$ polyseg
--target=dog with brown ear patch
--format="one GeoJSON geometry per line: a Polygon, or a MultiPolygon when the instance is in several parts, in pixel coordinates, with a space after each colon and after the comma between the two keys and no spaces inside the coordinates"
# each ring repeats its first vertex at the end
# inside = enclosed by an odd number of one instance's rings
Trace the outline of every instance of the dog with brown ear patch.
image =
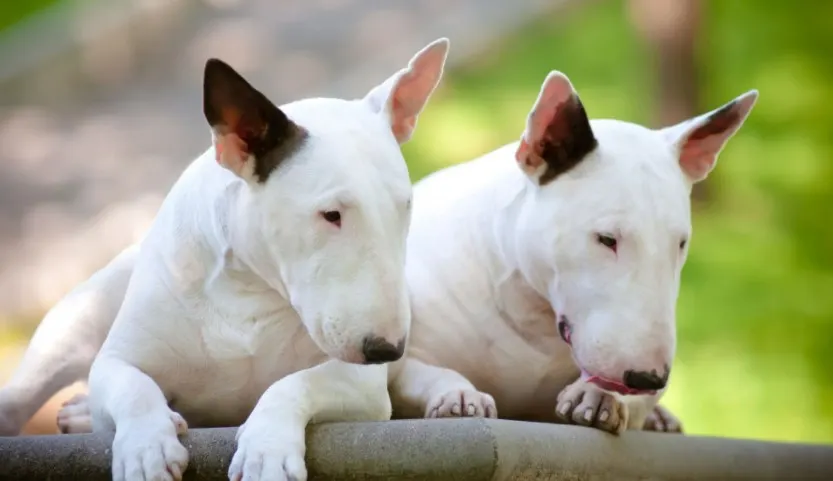
{"type": "Polygon", "coordinates": [[[177,437],[188,427],[240,426],[229,480],[305,480],[305,428],[309,422],[389,419],[392,410],[387,390],[388,364],[402,357],[410,325],[409,299],[404,272],[405,247],[411,208],[411,184],[400,146],[412,136],[420,113],[441,79],[449,45],[448,39],[439,39],[420,50],[406,66],[360,99],[311,98],[277,106],[226,63],[214,58],[205,64],[203,109],[214,144],[187,168],[169,192],[145,238],[69,294],[44,318],[11,382],[0,391],[0,434],[15,434],[46,398],[89,373],[89,397],[76,399],[62,411],[62,429],[67,432],[115,430],[112,472],[114,481],[179,480],[187,468],[188,453],[177,437]]]}
{"type": "Polygon", "coordinates": [[[676,345],[675,305],[691,234],[690,192],[693,184],[704,179],[714,167],[721,149],[747,118],[759,94],[753,90],[711,112],[658,131],[618,120],[589,120],[576,89],[563,73],[549,73],[529,114],[520,141],[502,147],[475,160],[436,172],[414,186],[414,210],[408,242],[407,273],[413,316],[408,353],[390,388],[395,412],[410,417],[482,416],[575,423],[618,434],[626,429],[680,430],[679,422],[657,403],[669,383],[676,345]]]}

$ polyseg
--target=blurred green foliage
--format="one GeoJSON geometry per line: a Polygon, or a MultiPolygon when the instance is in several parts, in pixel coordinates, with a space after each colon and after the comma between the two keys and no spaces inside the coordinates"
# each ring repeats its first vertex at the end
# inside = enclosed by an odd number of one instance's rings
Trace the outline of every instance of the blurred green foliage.
{"type": "MultiPolygon", "coordinates": [[[[701,112],[713,109],[754,87],[762,94],[749,119],[723,152],[711,178],[710,201],[695,211],[695,234],[683,277],[678,309],[678,353],[670,390],[663,402],[680,415],[689,433],[791,441],[833,442],[833,150],[833,1],[749,2],[738,0],[715,0],[707,3],[699,42],[701,112]]],[[[631,27],[624,1],[588,2],[552,18],[543,18],[493,46],[487,53],[450,72],[421,119],[417,135],[405,148],[414,181],[442,166],[466,160],[518,138],[542,81],[552,68],[566,72],[576,86],[591,117],[610,117],[650,124],[653,108],[651,60],[631,27]]]]}
{"type": "Polygon", "coordinates": [[[49,6],[57,3],[61,0],[6,0],[0,3],[0,30],[4,29],[27,18],[49,6]]]}

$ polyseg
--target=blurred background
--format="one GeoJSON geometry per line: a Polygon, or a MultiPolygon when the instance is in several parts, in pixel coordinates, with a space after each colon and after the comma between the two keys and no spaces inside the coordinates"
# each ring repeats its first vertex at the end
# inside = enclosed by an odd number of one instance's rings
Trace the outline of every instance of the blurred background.
{"type": "MultiPolygon", "coordinates": [[[[209,135],[201,111],[201,74],[207,56],[223,57],[278,103],[314,95],[357,97],[401,67],[420,46],[442,35],[452,38],[451,68],[405,149],[414,181],[435,170],[471,158],[518,138],[543,79],[552,68],[569,74],[591,117],[612,117],[653,126],[667,125],[717,107],[754,87],[762,94],[746,124],[729,143],[711,177],[695,191],[694,238],[683,277],[678,312],[678,360],[665,404],[681,417],[688,433],[788,441],[833,442],[833,107],[833,1],[805,0],[801,3],[730,0],[192,0],[21,0],[0,2],[0,383],[10,375],[40,317],[56,300],[144,232],[166,192],[184,167],[208,145],[209,135]]],[[[27,433],[54,432],[55,408],[78,387],[61,392],[27,425],[27,433]]]]}

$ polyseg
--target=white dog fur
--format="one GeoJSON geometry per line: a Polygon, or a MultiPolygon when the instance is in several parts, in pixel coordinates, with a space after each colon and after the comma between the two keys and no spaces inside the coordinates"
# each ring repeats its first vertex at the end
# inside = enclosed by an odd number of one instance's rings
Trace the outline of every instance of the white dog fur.
{"type": "MultiPolygon", "coordinates": [[[[710,172],[722,147],[742,124],[758,96],[752,90],[719,109],[669,128],[653,130],[620,121],[598,120],[584,124],[579,99],[567,77],[554,71],[546,80],[529,117],[522,141],[507,145],[479,159],[435,173],[415,186],[416,198],[408,244],[407,272],[413,315],[407,359],[390,365],[391,393],[399,417],[497,416],[496,404],[504,418],[573,422],[615,432],[647,425],[659,430],[674,430],[676,419],[655,403],[664,389],[653,395],[625,396],[611,394],[586,381],[589,374],[620,379],[625,369],[656,369],[657,364],[671,364],[675,343],[674,304],[687,245],[679,245],[690,236],[690,187],[710,172]],[[578,158],[540,151],[547,144],[568,142],[576,124],[595,139],[578,158]],[[570,313],[575,354],[559,335],[556,313],[570,313]],[[597,233],[614,236],[616,251],[600,243],[597,233]],[[662,244],[672,244],[665,256],[658,256],[662,244]]],[[[96,350],[95,335],[77,336],[84,328],[102,337],[116,312],[137,252],[130,249],[65,298],[47,315],[12,383],[0,393],[0,415],[6,414],[6,433],[15,432],[40,404],[12,400],[42,400],[79,377],[89,364],[88,357],[68,348],[80,345],[96,350]]],[[[88,405],[82,394],[63,408],[58,422],[64,432],[89,431],[88,405]]]]}
{"type": "Polygon", "coordinates": [[[449,41],[441,38],[418,52],[408,65],[359,100],[307,99],[276,107],[227,65],[210,59],[205,69],[204,106],[215,144],[188,167],[170,191],[140,246],[130,248],[64,299],[43,319],[14,378],[0,393],[0,434],[15,434],[41,402],[62,387],[89,374],[89,416],[74,430],[116,430],[113,446],[113,479],[134,481],[180,479],[189,455],[176,436],[190,426],[240,426],[229,476],[231,480],[306,480],[304,435],[307,423],[331,420],[386,420],[391,416],[386,363],[401,358],[411,319],[404,272],[406,239],[410,216],[411,184],[399,145],[410,138],[419,114],[442,76],[449,41]]]}
{"type": "Polygon", "coordinates": [[[691,233],[690,194],[693,184],[706,178],[727,140],[739,129],[756,101],[757,91],[751,91],[716,110],[669,128],[654,130],[618,120],[589,120],[569,78],[558,72],[550,72],[530,113],[521,139],[472,161],[436,172],[415,185],[413,217],[408,242],[407,274],[412,306],[412,326],[407,356],[390,389],[395,412],[410,416],[496,416],[498,408],[502,418],[568,422],[591,426],[615,433],[653,423],[656,430],[675,430],[676,419],[655,404],[664,391],[675,350],[675,308],[680,278],[691,233]],[[610,390],[638,394],[623,396],[610,390]]]}

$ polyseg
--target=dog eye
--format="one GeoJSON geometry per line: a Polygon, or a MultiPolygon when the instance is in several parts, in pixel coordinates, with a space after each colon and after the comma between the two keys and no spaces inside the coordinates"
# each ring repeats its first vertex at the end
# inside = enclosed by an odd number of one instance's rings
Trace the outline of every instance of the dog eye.
{"type": "Polygon", "coordinates": [[[321,211],[321,216],[328,222],[339,227],[341,226],[341,213],[338,211],[321,211]]]}
{"type": "Polygon", "coordinates": [[[683,250],[687,244],[687,240],[683,239],[682,241],[681,239],[679,246],[680,250],[683,250]]]}
{"type": "Polygon", "coordinates": [[[597,241],[601,244],[615,252],[618,244],[616,238],[608,235],[597,234],[597,241]]]}

